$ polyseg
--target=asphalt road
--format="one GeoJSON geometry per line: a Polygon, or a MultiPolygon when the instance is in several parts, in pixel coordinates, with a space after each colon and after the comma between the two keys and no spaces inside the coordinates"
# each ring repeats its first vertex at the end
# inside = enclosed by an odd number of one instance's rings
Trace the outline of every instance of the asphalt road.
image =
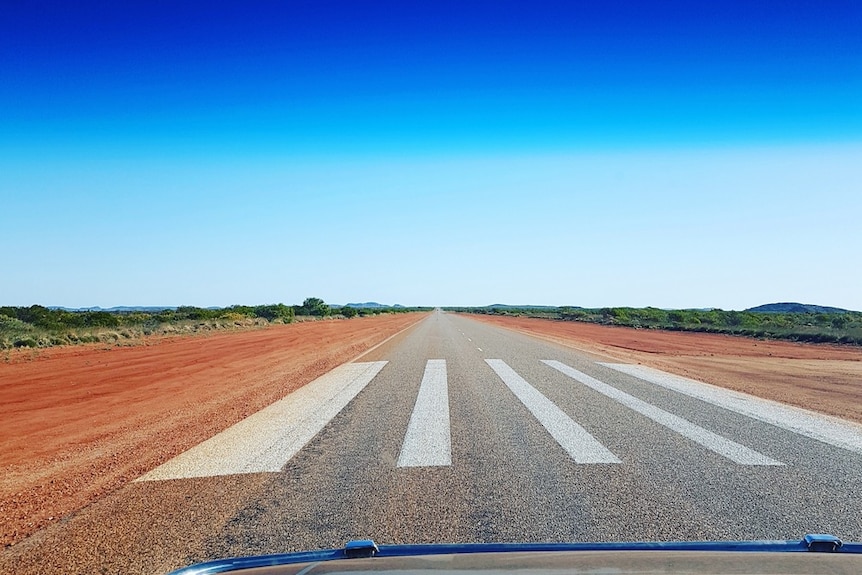
{"type": "Polygon", "coordinates": [[[193,562],[228,556],[284,552],[341,546],[349,539],[372,538],[379,543],[600,541],[648,540],[793,539],[809,532],[828,532],[847,540],[862,541],[862,428],[786,414],[740,397],[700,396],[701,388],[677,389],[651,381],[641,372],[626,373],[609,360],[439,311],[406,332],[376,348],[302,397],[289,398],[235,431],[230,430],[67,519],[2,552],[0,566],[3,572],[159,573],[193,562]],[[296,419],[300,413],[303,423],[288,431],[276,422],[296,419]]]}

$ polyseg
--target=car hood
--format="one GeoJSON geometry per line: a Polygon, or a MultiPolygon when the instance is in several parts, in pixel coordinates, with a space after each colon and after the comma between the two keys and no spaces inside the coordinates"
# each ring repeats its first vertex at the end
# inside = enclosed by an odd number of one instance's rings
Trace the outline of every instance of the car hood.
{"type": "Polygon", "coordinates": [[[239,571],[244,575],[323,575],[373,573],[488,575],[517,572],[524,575],[588,574],[645,575],[649,574],[750,575],[857,575],[862,572],[862,544],[845,543],[830,535],[811,534],[801,540],[783,541],[693,542],[580,543],[572,544],[474,544],[452,545],[377,545],[371,540],[352,541],[340,549],[226,559],[191,566],[176,571],[171,575],[204,575],[239,571]]]}

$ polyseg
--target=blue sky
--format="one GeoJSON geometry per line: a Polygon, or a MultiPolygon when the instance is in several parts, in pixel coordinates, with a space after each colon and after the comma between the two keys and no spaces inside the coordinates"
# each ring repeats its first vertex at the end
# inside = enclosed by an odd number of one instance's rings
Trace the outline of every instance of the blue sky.
{"type": "Polygon", "coordinates": [[[298,2],[162,2],[17,2],[0,17],[0,234],[4,247],[0,304],[76,306],[295,303],[311,295],[336,303],[371,300],[409,305],[481,305],[493,303],[743,308],[773,301],[797,301],[861,309],[862,99],[862,5],[856,2],[532,2],[515,5],[502,2],[298,2]]]}

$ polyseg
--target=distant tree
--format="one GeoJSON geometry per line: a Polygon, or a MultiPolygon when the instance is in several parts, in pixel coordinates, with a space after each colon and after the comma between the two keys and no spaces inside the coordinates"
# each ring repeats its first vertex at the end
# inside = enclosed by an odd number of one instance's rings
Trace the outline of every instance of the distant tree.
{"type": "Polygon", "coordinates": [[[645,323],[655,325],[665,324],[668,319],[668,314],[666,311],[656,308],[649,307],[637,310],[639,319],[645,323]]]}
{"type": "Polygon", "coordinates": [[[270,321],[277,319],[281,320],[285,323],[290,323],[294,317],[294,308],[280,303],[279,304],[261,305],[253,307],[253,315],[270,321]]]}
{"type": "Polygon", "coordinates": [[[347,318],[351,318],[358,315],[358,311],[352,307],[345,306],[340,309],[340,314],[347,318]]]}
{"type": "Polygon", "coordinates": [[[84,320],[85,325],[95,327],[116,327],[120,324],[118,317],[114,314],[103,311],[89,311],[87,312],[82,312],[82,316],[84,320]]]}
{"type": "Polygon", "coordinates": [[[830,314],[822,313],[814,314],[814,322],[818,325],[824,326],[832,324],[832,318],[830,314]]]}
{"type": "Polygon", "coordinates": [[[191,320],[205,320],[207,315],[207,310],[192,306],[178,306],[175,311],[174,314],[176,318],[181,318],[191,320]]]}
{"type": "Polygon", "coordinates": [[[630,313],[630,309],[626,308],[611,308],[611,315],[615,323],[625,324],[631,321],[630,313]]]}
{"type": "Polygon", "coordinates": [[[322,299],[314,297],[310,297],[305,299],[302,305],[309,315],[318,316],[329,316],[331,313],[331,309],[322,299]]]}
{"type": "Polygon", "coordinates": [[[684,310],[673,310],[668,313],[668,319],[672,324],[681,325],[686,323],[687,315],[684,310]]]}
{"type": "Polygon", "coordinates": [[[724,313],[725,323],[730,326],[740,326],[743,322],[743,317],[741,313],[737,311],[729,311],[724,313]]]}

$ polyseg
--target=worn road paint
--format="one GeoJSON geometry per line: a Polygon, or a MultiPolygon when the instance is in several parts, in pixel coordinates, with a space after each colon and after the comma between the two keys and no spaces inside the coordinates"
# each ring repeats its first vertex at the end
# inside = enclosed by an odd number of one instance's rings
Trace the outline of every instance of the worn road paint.
{"type": "Polygon", "coordinates": [[[507,386],[557,442],[578,464],[599,464],[622,463],[619,459],[546,397],[522,378],[504,362],[498,359],[486,359],[487,364],[494,370],[507,386]]]}
{"type": "Polygon", "coordinates": [[[277,472],[361,391],[380,371],[387,361],[361,363],[349,363],[338,367],[280,400],[172,459],[141,477],[136,481],[150,481],[264,472],[277,472]]]}
{"type": "Polygon", "coordinates": [[[542,360],[542,362],[567,376],[629,408],[659,424],[738,464],[745,465],[785,465],[780,462],[740,444],[709,431],[685,419],[661,409],[555,360],[542,360]]]}
{"type": "Polygon", "coordinates": [[[627,364],[599,363],[604,366],[671,390],[687,395],[714,405],[818,441],[862,455],[862,426],[836,418],[727,389],[639,365],[627,364]]]}
{"type": "Polygon", "coordinates": [[[427,361],[424,374],[399,457],[397,463],[397,467],[446,466],[451,465],[451,444],[446,361],[442,359],[432,359],[427,361]]]}

